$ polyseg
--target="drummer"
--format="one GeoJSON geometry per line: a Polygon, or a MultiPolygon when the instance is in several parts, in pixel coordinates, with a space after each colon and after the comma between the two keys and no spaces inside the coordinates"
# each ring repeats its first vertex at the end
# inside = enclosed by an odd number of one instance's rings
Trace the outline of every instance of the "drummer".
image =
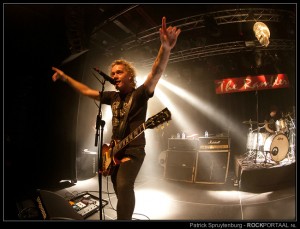
{"type": "Polygon", "coordinates": [[[265,126],[264,124],[265,129],[268,133],[272,135],[273,134],[278,133],[276,132],[280,130],[276,130],[279,128],[276,128],[276,122],[277,122],[281,119],[281,115],[280,115],[278,107],[275,105],[271,105],[270,108],[269,113],[265,115],[264,122],[265,126]]]}

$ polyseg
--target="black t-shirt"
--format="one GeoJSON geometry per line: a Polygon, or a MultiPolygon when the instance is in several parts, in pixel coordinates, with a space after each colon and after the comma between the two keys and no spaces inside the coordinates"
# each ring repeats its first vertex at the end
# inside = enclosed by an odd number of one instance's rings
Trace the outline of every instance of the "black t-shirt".
{"type": "MultiPolygon", "coordinates": [[[[148,95],[145,87],[143,84],[137,88],[134,93],[130,110],[128,114],[127,121],[127,126],[124,135],[122,139],[118,136],[117,131],[120,124],[128,107],[128,103],[130,99],[132,92],[124,95],[119,92],[113,91],[104,91],[102,96],[101,101],[104,104],[110,105],[112,110],[112,122],[113,130],[112,139],[117,140],[121,140],[129,134],[131,133],[138,127],[145,122],[147,111],[147,101],[154,95],[148,95]]],[[[137,137],[128,144],[128,147],[144,147],[146,143],[144,132],[137,137]]]]}
{"type": "Polygon", "coordinates": [[[280,116],[278,111],[274,117],[272,117],[271,118],[270,113],[265,116],[265,121],[269,122],[268,123],[268,126],[271,130],[276,131],[276,122],[278,119],[279,121],[281,117],[280,116]]]}

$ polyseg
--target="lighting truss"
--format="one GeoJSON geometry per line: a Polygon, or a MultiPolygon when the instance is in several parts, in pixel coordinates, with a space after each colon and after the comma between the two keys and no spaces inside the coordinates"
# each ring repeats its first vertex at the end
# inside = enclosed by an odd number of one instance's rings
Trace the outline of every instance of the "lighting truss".
{"type": "MultiPolygon", "coordinates": [[[[267,48],[262,46],[258,41],[251,41],[251,45],[252,43],[254,47],[246,45],[247,42],[241,41],[222,43],[193,48],[179,51],[174,53],[170,56],[169,63],[174,63],[188,60],[199,59],[212,56],[243,52],[252,51],[255,46],[255,50],[266,50],[270,51],[277,50],[291,51],[295,50],[295,41],[291,40],[279,39],[273,39],[269,46],[267,48]]],[[[152,65],[155,59],[156,58],[149,58],[138,63],[142,66],[146,67],[152,65]]]]}
{"type": "MultiPolygon", "coordinates": [[[[290,11],[284,10],[271,9],[259,8],[249,8],[247,9],[234,9],[201,14],[185,18],[167,23],[167,26],[171,25],[179,28],[183,31],[186,31],[203,28],[205,27],[204,19],[206,16],[210,16],[214,18],[217,24],[217,25],[221,25],[233,23],[250,22],[260,21],[265,22],[280,22],[288,19],[295,22],[295,14],[290,11]]],[[[129,50],[136,47],[143,45],[158,39],[158,33],[160,26],[157,26],[139,33],[135,35],[128,38],[120,44],[114,46],[122,45],[121,46],[123,50],[129,50]]]]}

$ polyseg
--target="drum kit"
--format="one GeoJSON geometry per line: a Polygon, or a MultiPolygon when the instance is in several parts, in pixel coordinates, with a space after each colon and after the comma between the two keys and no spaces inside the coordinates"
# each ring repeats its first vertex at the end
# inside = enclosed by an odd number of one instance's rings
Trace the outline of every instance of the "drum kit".
{"type": "Polygon", "coordinates": [[[265,127],[265,123],[259,123],[250,119],[249,121],[243,121],[244,124],[250,125],[249,131],[247,137],[247,158],[253,160],[254,163],[265,163],[278,164],[284,161],[295,162],[295,124],[292,113],[286,113],[288,114],[283,114],[281,119],[276,121],[275,125],[276,127],[276,132],[273,134],[261,131],[265,127]],[[252,129],[253,125],[257,125],[257,129],[252,129]]]}

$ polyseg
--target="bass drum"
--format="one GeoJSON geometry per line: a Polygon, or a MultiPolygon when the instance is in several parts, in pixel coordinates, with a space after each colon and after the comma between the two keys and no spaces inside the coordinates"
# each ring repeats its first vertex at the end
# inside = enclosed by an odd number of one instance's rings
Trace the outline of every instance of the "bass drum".
{"type": "Polygon", "coordinates": [[[273,160],[276,162],[278,162],[284,159],[286,156],[288,152],[289,148],[289,142],[287,137],[283,134],[273,134],[268,137],[265,142],[264,149],[265,152],[269,152],[272,159],[273,160]]]}

